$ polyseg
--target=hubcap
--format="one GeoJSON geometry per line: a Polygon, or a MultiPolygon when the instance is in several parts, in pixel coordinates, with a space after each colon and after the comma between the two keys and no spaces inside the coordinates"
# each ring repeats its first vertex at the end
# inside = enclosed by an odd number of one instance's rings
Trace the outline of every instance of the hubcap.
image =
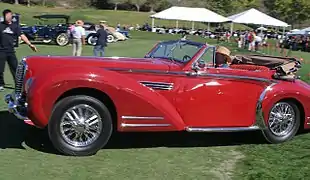
{"type": "Polygon", "coordinates": [[[280,103],[275,104],[271,110],[270,115],[269,113],[269,118],[268,123],[269,121],[269,127],[272,133],[277,136],[285,136],[291,132],[296,122],[296,118],[294,108],[288,103],[284,102],[280,102],[280,103]]]}
{"type": "Polygon", "coordinates": [[[92,107],[88,105],[84,104],[80,104],[71,108],[66,111],[61,119],[60,128],[61,134],[64,140],[68,143],[74,146],[79,147],[87,146],[95,141],[99,136],[102,130],[103,126],[102,120],[100,114],[92,107]]]}

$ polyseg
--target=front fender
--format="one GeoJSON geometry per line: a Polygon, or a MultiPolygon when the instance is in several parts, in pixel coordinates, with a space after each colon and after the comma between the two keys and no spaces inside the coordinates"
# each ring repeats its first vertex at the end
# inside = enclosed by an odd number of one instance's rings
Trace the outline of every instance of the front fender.
{"type": "MultiPolygon", "coordinates": [[[[50,71],[35,77],[28,93],[27,99],[29,106],[29,116],[34,123],[38,126],[43,127],[47,125],[54,105],[58,98],[65,92],[75,88],[91,88],[99,90],[107,94],[112,100],[117,110],[118,126],[119,130],[121,127],[121,123],[124,122],[121,116],[144,117],[163,117],[160,123],[172,125],[167,130],[184,130],[184,122],[172,104],[162,95],[142,85],[135,80],[127,77],[122,74],[100,68],[85,67],[81,69],[81,67],[60,67],[50,70],[50,71]]],[[[142,122],[151,123],[146,121],[142,122]]]]}

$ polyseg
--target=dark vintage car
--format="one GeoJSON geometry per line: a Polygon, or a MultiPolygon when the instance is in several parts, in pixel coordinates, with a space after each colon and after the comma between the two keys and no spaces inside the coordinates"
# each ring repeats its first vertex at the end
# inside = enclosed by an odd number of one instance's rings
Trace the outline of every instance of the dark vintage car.
{"type": "Polygon", "coordinates": [[[69,42],[69,37],[68,33],[69,23],[70,16],[65,15],[49,14],[45,14],[47,15],[34,16],[34,18],[38,19],[40,23],[36,25],[30,26],[22,26],[21,29],[23,33],[27,36],[30,41],[35,42],[46,43],[48,44],[54,42],[60,46],[66,46],[69,42]],[[50,22],[54,20],[59,20],[62,22],[54,22],[51,24],[46,24],[45,20],[50,22]]]}
{"type": "Polygon", "coordinates": [[[16,85],[14,93],[7,95],[5,99],[8,104],[9,111],[26,122],[41,128],[47,127],[50,139],[54,146],[64,154],[79,156],[94,154],[106,145],[114,131],[126,132],[173,131],[204,132],[228,132],[260,130],[269,143],[281,143],[292,139],[299,130],[310,128],[310,85],[298,79],[295,73],[300,67],[300,62],[293,58],[288,58],[253,55],[227,56],[216,47],[202,43],[183,40],[160,42],[143,57],[139,58],[121,57],[81,57],[47,56],[33,56],[24,58],[18,67],[16,78],[16,85]],[[227,58],[233,59],[228,67],[219,66],[227,58]]]}

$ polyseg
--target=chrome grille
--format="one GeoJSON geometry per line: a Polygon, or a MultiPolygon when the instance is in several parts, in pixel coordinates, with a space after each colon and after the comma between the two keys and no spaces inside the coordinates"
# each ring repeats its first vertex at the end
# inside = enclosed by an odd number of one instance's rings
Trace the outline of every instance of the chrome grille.
{"type": "Polygon", "coordinates": [[[26,70],[27,67],[26,62],[25,60],[22,60],[22,62],[20,62],[17,68],[15,78],[15,94],[17,95],[21,95],[23,90],[23,86],[24,78],[26,70]]]}
{"type": "Polygon", "coordinates": [[[140,83],[147,87],[151,88],[155,90],[171,90],[173,87],[173,83],[156,82],[142,81],[140,81],[140,83]]]}

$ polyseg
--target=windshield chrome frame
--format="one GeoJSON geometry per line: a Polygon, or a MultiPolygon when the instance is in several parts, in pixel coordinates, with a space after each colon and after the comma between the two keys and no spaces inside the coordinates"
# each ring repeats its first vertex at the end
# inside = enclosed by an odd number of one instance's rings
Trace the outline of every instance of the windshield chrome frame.
{"type": "MultiPolygon", "coordinates": [[[[165,49],[166,52],[167,50],[167,45],[176,45],[173,47],[175,47],[180,43],[184,42],[189,45],[196,46],[198,50],[197,51],[191,58],[194,58],[196,54],[200,51],[201,48],[203,48],[203,46],[198,44],[192,43],[189,41],[184,41],[180,40],[182,41],[175,41],[171,43],[165,42],[158,43],[145,57],[148,58],[159,58],[171,60],[171,58],[169,57],[157,57],[151,56],[162,46],[166,46],[165,49]]],[[[173,61],[175,61],[179,63],[187,63],[191,61],[192,59],[188,61],[185,61],[187,62],[177,59],[173,59],[173,61]]]]}
{"type": "MultiPolygon", "coordinates": [[[[192,62],[191,66],[192,70],[197,70],[198,67],[196,65],[197,61],[201,59],[200,58],[210,49],[213,49],[214,50],[213,52],[213,56],[212,63],[213,61],[213,65],[212,69],[213,68],[215,67],[215,63],[216,47],[214,46],[210,46],[206,47],[204,51],[192,62]]],[[[200,68],[199,69],[200,71],[200,68]]]]}

